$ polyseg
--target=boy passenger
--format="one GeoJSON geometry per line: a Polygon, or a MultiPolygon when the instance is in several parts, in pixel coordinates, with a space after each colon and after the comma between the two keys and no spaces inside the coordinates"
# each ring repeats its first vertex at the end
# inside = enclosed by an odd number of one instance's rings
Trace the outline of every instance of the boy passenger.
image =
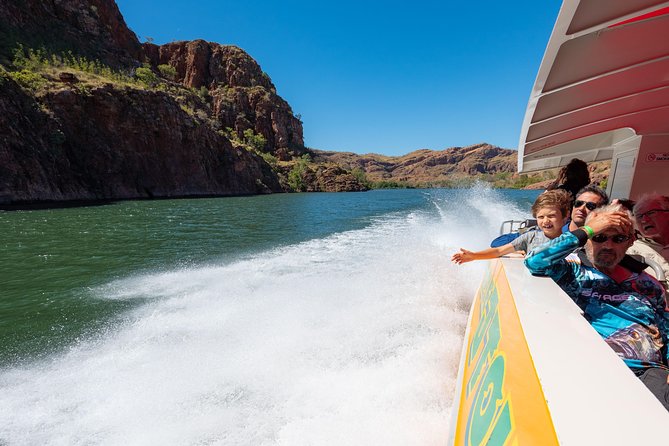
{"type": "Polygon", "coordinates": [[[532,207],[532,216],[536,218],[539,229],[526,232],[505,245],[474,252],[462,248],[452,256],[452,262],[460,264],[475,260],[490,259],[497,258],[515,251],[520,251],[524,254],[552,239],[561,235],[563,226],[568,218],[571,205],[571,194],[561,189],[543,192],[535,201],[532,207]]]}

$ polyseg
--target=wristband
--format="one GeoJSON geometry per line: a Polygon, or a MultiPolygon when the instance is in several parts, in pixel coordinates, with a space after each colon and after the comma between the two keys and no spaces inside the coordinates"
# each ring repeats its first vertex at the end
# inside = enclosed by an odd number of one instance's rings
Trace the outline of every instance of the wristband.
{"type": "Polygon", "coordinates": [[[588,239],[592,238],[595,234],[595,231],[590,227],[586,225],[582,226],[581,229],[585,231],[588,237],[588,239]]]}

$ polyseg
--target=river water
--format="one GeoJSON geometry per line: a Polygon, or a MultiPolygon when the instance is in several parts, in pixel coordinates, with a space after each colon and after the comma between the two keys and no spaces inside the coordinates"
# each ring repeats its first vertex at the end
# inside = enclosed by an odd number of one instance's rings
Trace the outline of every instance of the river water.
{"type": "Polygon", "coordinates": [[[498,232],[501,220],[525,217],[538,191],[502,191],[477,187],[466,190],[385,190],[362,193],[283,194],[267,196],[187,200],[137,201],[82,208],[0,212],[0,444],[107,445],[432,445],[443,444],[448,434],[454,388],[468,310],[486,262],[454,266],[449,257],[459,246],[482,250],[498,232]]]}

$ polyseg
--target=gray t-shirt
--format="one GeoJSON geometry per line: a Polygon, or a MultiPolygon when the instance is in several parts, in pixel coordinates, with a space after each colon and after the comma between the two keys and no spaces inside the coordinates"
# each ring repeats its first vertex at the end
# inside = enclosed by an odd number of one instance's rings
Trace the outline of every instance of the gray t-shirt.
{"type": "Polygon", "coordinates": [[[525,251],[526,254],[537,247],[542,245],[550,240],[541,230],[530,230],[521,235],[510,242],[516,251],[520,250],[525,251]]]}

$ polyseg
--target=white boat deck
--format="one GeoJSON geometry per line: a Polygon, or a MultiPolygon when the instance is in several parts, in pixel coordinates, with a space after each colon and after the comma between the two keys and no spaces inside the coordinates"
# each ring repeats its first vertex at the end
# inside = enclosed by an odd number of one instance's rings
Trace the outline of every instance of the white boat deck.
{"type": "Polygon", "coordinates": [[[669,426],[669,413],[594,330],[582,315],[578,307],[550,278],[532,277],[520,259],[502,259],[521,323],[555,428],[560,444],[567,445],[604,445],[669,444],[669,439],[660,427],[669,426]]]}

